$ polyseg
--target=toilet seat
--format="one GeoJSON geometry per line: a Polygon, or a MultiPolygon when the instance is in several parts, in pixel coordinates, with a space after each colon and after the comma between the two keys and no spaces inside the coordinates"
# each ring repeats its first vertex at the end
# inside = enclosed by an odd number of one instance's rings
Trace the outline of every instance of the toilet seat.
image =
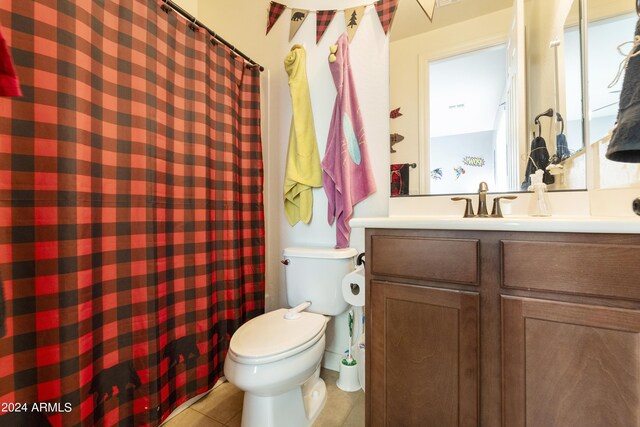
{"type": "Polygon", "coordinates": [[[327,320],[324,315],[306,312],[300,313],[300,317],[293,319],[286,319],[285,314],[289,311],[285,309],[279,309],[254,318],[239,328],[232,337],[228,354],[230,358],[239,363],[256,365],[274,362],[294,355],[310,347],[321,339],[325,332],[327,320]]]}

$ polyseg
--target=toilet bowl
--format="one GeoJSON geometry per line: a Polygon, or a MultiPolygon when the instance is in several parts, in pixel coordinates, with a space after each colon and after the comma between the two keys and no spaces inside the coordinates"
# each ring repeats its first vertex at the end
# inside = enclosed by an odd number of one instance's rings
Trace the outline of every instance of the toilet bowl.
{"type": "Polygon", "coordinates": [[[223,370],[227,380],[245,392],[242,419],[242,426],[290,427],[301,427],[311,425],[322,409],[326,400],[326,387],[323,380],[319,378],[320,365],[324,351],[326,323],[328,319],[321,315],[312,313],[300,313],[299,317],[292,319],[285,318],[289,310],[281,309],[256,317],[244,325],[233,335],[223,370]]]}
{"type": "Polygon", "coordinates": [[[350,248],[345,249],[323,248],[286,248],[283,253],[288,304],[296,307],[289,309],[280,309],[258,316],[240,327],[232,336],[224,367],[224,374],[228,381],[245,392],[242,419],[242,427],[309,427],[321,412],[326,401],[326,385],[319,375],[321,362],[325,347],[325,330],[329,317],[344,312],[348,306],[342,296],[341,283],[343,276],[353,270],[357,250],[350,248]]]}

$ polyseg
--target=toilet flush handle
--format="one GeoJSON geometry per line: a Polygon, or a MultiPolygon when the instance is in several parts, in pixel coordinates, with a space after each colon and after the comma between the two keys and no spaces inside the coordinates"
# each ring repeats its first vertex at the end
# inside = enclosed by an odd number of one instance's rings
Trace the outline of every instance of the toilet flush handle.
{"type": "Polygon", "coordinates": [[[305,302],[300,304],[295,307],[290,309],[285,313],[284,318],[288,320],[293,320],[301,317],[301,312],[305,310],[309,307],[311,306],[311,302],[305,302]]]}

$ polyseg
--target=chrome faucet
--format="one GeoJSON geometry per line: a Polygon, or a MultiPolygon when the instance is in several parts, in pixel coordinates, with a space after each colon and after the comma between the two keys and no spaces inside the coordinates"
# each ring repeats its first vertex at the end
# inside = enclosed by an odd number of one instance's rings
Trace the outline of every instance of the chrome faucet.
{"type": "Polygon", "coordinates": [[[486,195],[488,191],[488,186],[486,182],[481,182],[479,186],[478,193],[478,210],[477,217],[488,217],[489,215],[487,210],[486,195]]]}
{"type": "MultiPolygon", "coordinates": [[[[475,217],[486,218],[502,218],[503,216],[500,206],[500,200],[503,199],[513,200],[517,198],[516,196],[511,196],[509,195],[494,197],[493,202],[493,208],[491,213],[489,216],[487,209],[487,203],[486,199],[488,190],[488,186],[486,182],[481,182],[478,191],[478,215],[474,214],[471,197],[454,197],[450,199],[453,201],[465,201],[466,203],[464,215],[464,218],[471,218],[475,217]]],[[[640,213],[640,197],[638,200],[638,210],[640,213]]]]}

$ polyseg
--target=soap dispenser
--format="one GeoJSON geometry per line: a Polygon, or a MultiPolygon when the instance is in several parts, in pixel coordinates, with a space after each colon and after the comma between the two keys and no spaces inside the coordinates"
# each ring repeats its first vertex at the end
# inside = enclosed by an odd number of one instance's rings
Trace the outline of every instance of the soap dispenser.
{"type": "Polygon", "coordinates": [[[531,185],[527,188],[534,193],[529,206],[529,214],[532,216],[538,216],[545,217],[551,215],[549,199],[547,193],[547,186],[543,181],[544,170],[538,168],[531,177],[531,185]]]}

